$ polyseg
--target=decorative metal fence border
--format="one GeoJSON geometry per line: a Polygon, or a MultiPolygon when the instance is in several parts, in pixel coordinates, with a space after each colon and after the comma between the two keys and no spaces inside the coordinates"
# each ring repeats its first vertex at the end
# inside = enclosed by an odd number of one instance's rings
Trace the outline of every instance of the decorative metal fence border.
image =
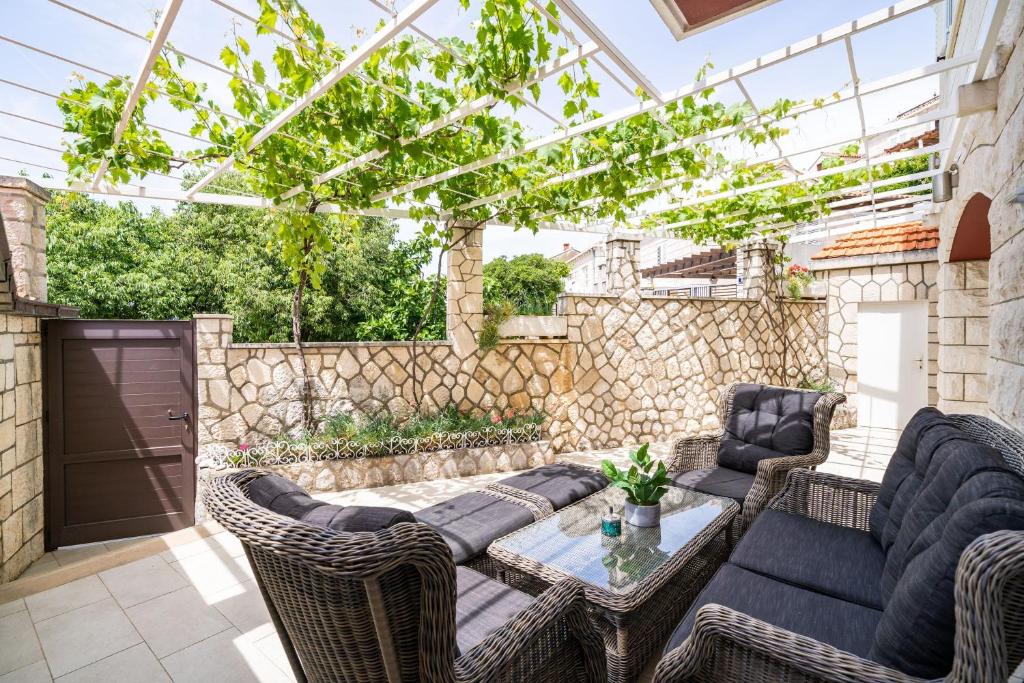
{"type": "Polygon", "coordinates": [[[360,443],[339,439],[321,442],[305,443],[271,442],[245,448],[223,448],[220,453],[213,456],[211,465],[215,468],[239,468],[392,456],[466,448],[475,448],[538,441],[541,435],[541,424],[528,424],[512,428],[488,428],[473,432],[444,432],[426,437],[414,438],[396,438],[374,443],[360,443]]]}

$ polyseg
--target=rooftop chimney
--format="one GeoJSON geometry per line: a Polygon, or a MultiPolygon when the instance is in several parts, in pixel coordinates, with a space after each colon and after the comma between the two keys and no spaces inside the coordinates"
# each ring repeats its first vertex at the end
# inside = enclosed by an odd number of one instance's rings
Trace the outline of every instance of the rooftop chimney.
{"type": "Polygon", "coordinates": [[[571,246],[570,243],[563,243],[563,251],[567,251],[570,250],[571,246]]]}

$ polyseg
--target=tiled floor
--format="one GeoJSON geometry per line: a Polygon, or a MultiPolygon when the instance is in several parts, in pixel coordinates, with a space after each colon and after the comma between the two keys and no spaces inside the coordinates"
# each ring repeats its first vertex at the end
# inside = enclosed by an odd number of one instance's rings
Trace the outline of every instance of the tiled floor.
{"type": "MultiPolygon", "coordinates": [[[[115,681],[218,681],[292,681],[283,650],[260,597],[240,544],[225,531],[13,601],[0,606],[0,683],[115,681]]],[[[899,434],[893,430],[854,429],[835,432],[831,458],[820,470],[846,475],[879,480],[899,434]]],[[[415,510],[509,475],[501,474],[328,494],[321,497],[342,504],[381,504],[415,510]]],[[[58,550],[31,569],[37,576],[81,558],[101,555],[117,545],[98,545],[58,550]]],[[[629,449],[573,453],[564,458],[594,464],[606,457],[625,460],[629,449]]],[[[652,444],[654,457],[667,457],[669,443],[652,444]]]]}

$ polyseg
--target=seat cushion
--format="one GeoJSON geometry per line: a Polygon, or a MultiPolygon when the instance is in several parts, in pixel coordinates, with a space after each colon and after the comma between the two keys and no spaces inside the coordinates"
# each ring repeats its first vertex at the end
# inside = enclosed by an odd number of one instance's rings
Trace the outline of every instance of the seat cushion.
{"type": "Polygon", "coordinates": [[[436,529],[451,548],[456,564],[464,563],[485,552],[491,542],[534,521],[532,513],[526,507],[479,492],[469,492],[414,513],[416,521],[428,524],[436,529]]]}
{"type": "Polygon", "coordinates": [[[826,595],[880,610],[883,606],[880,590],[880,581],[886,557],[877,541],[868,532],[825,523],[802,516],[769,509],[760,514],[745,534],[729,559],[731,563],[751,571],[826,595]]]}
{"type": "Polygon", "coordinates": [[[668,641],[665,652],[682,644],[692,631],[698,610],[706,604],[720,604],[789,631],[806,636],[865,658],[870,649],[881,612],[870,608],[783,583],[728,563],[721,567],[695,601],[668,641]]]}
{"type": "Polygon", "coordinates": [[[948,505],[946,511],[925,528],[912,545],[909,560],[887,602],[869,658],[909,674],[926,678],[937,678],[947,675],[952,665],[956,627],[955,616],[955,577],[962,554],[969,544],[980,536],[999,530],[1024,530],[1024,483],[1018,475],[1007,470],[978,472],[960,486],[948,505]]]}
{"type": "Polygon", "coordinates": [[[501,484],[540,495],[548,499],[556,511],[608,486],[610,482],[607,477],[600,473],[583,467],[565,463],[554,463],[523,472],[501,480],[501,484]]]}
{"type": "Polygon", "coordinates": [[[761,460],[782,457],[787,455],[761,446],[729,438],[723,438],[720,442],[717,463],[721,466],[753,475],[757,472],[758,465],[761,460]]]}
{"type": "Polygon", "coordinates": [[[889,549],[903,516],[918,491],[933,452],[945,439],[960,436],[949,431],[954,426],[942,413],[934,408],[922,408],[913,416],[904,429],[884,474],[877,498],[869,517],[869,530],[885,551],[889,549]],[[934,435],[926,443],[922,443],[923,437],[936,426],[942,430],[943,438],[934,435]],[[919,465],[921,474],[916,473],[919,465]]]}
{"type": "MultiPolygon", "coordinates": [[[[731,410],[726,419],[724,440],[732,440],[754,445],[778,453],[787,455],[806,454],[812,450],[814,443],[813,427],[814,407],[823,394],[755,384],[739,384],[735,390],[731,410]]],[[[756,461],[752,470],[747,466],[741,467],[741,463],[720,461],[719,464],[752,473],[756,473],[756,461]]]]}
{"type": "Polygon", "coordinates": [[[457,596],[456,601],[456,639],[459,650],[464,653],[479,643],[485,638],[534,602],[533,598],[526,594],[518,591],[466,567],[456,567],[457,596]]]}
{"type": "Polygon", "coordinates": [[[313,498],[294,482],[278,475],[271,474],[252,480],[249,489],[249,496],[252,501],[274,512],[297,520],[343,532],[372,532],[381,530],[402,522],[416,522],[413,516],[409,511],[386,507],[348,506],[331,505],[313,498]]]}
{"type": "Polygon", "coordinates": [[[741,505],[753,484],[754,475],[722,467],[694,470],[687,472],[668,472],[671,485],[688,488],[711,495],[731,498],[741,505]]]}

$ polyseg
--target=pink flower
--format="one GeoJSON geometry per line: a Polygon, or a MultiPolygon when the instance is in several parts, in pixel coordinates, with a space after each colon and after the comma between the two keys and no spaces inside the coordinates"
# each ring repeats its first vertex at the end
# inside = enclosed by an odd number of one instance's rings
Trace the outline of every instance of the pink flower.
{"type": "Polygon", "coordinates": [[[501,422],[501,417],[498,413],[493,413],[490,418],[492,423],[493,424],[497,424],[501,422]]]}
{"type": "Polygon", "coordinates": [[[515,411],[511,408],[506,411],[505,416],[506,419],[511,419],[515,417],[515,411]]]}
{"type": "Polygon", "coordinates": [[[246,451],[250,448],[249,444],[245,443],[243,443],[239,445],[238,450],[242,451],[246,451]]]}

